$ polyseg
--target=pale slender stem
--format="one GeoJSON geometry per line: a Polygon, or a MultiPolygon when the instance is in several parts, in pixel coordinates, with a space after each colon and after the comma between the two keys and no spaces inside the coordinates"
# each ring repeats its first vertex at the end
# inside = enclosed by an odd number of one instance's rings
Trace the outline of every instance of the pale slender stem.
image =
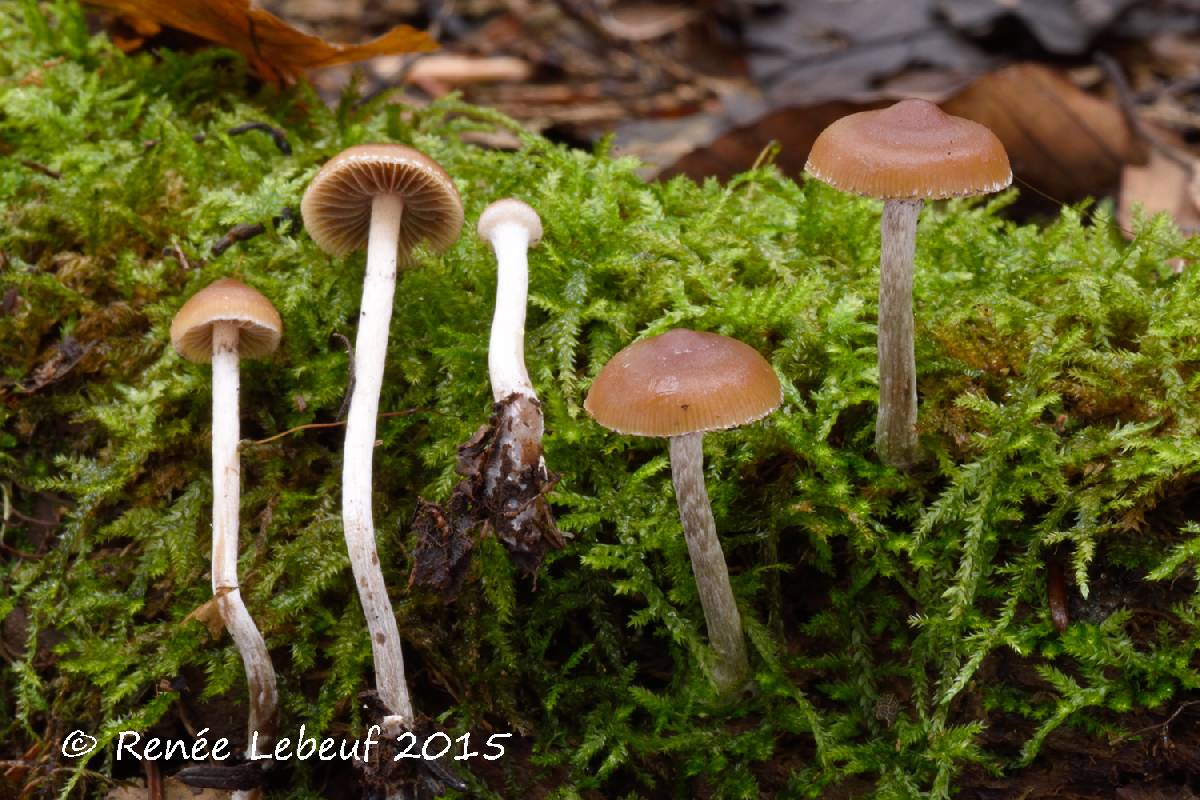
{"type": "Polygon", "coordinates": [[[912,293],[916,228],[922,200],[887,200],[885,204],[881,224],[881,254],[878,323],[878,355],[880,394],[876,433],[876,449],[882,462],[901,469],[909,468],[920,460],[921,454],[917,437],[917,402],[912,293]]]}
{"type": "Polygon", "coordinates": [[[670,437],[670,456],[673,482],[692,567],[706,621],[709,640],[715,654],[714,683],[722,694],[730,693],[741,687],[749,676],[749,667],[741,620],[732,589],[704,481],[702,444],[703,432],[670,437]]]}
{"type": "MultiPolygon", "coordinates": [[[[503,406],[502,412],[509,420],[499,428],[503,433],[502,445],[509,448],[510,462],[519,465],[535,457],[544,477],[547,473],[541,448],[544,422],[536,393],[529,378],[524,359],[524,341],[528,285],[528,251],[530,236],[528,228],[520,223],[501,223],[493,229],[490,240],[496,255],[498,273],[496,299],[488,350],[489,375],[495,403],[517,395],[535,403],[513,402],[503,406]],[[527,444],[534,448],[527,452],[527,444]]],[[[489,463],[485,486],[492,493],[503,477],[513,480],[515,476],[502,476],[499,471],[505,459],[494,459],[489,463]]]]}
{"type": "Polygon", "coordinates": [[[213,500],[212,587],[222,619],[241,656],[247,679],[250,707],[248,727],[248,745],[257,730],[260,748],[272,740],[275,733],[277,697],[276,676],[263,638],[246,608],[240,592],[237,573],[240,495],[240,463],[237,449],[239,437],[239,330],[234,322],[217,322],[213,329],[212,381],[213,391],[213,427],[212,444],[213,500]]]}
{"type": "Polygon", "coordinates": [[[384,705],[407,725],[413,724],[413,711],[406,682],[400,636],[378,557],[372,511],[372,467],[378,409],[397,272],[397,247],[403,208],[401,197],[383,194],[373,200],[366,269],[355,351],[355,383],[347,419],[343,467],[343,506],[344,534],[360,601],[365,614],[373,650],[377,692],[384,705]]]}
{"type": "Polygon", "coordinates": [[[502,223],[492,231],[491,240],[497,259],[498,273],[496,304],[492,323],[488,354],[489,372],[494,400],[498,402],[517,392],[535,400],[536,395],[527,372],[524,359],[524,340],[528,286],[528,259],[529,231],[525,226],[515,223],[502,223]]]}

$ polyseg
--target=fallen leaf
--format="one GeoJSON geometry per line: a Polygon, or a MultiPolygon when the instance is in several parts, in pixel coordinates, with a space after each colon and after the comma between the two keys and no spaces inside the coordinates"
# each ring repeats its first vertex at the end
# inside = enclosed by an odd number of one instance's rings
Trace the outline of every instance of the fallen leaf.
{"type": "Polygon", "coordinates": [[[1128,127],[1120,110],[1115,104],[1082,91],[1060,73],[1037,63],[1015,64],[980,77],[973,85],[942,103],[945,111],[986,125],[1000,138],[1009,154],[1016,182],[1048,196],[1057,203],[1111,193],[1118,187],[1122,170],[1127,164],[1144,162],[1147,154],[1128,127]]]}
{"type": "Polygon", "coordinates": [[[699,18],[702,13],[700,9],[661,4],[649,4],[647,5],[619,6],[599,14],[598,21],[608,35],[621,40],[636,42],[652,41],[674,33],[699,18]]]}
{"type": "Polygon", "coordinates": [[[958,85],[990,66],[988,54],[940,20],[933,0],[854,0],[810,0],[802,3],[772,4],[773,12],[756,14],[746,25],[745,40],[750,49],[750,74],[775,105],[811,105],[834,100],[869,100],[878,97],[877,84],[916,64],[938,69],[946,88],[958,85]]]}
{"type": "Polygon", "coordinates": [[[1168,213],[1183,231],[1190,233],[1200,232],[1200,169],[1200,161],[1191,157],[1190,165],[1171,158],[1156,148],[1151,150],[1149,161],[1144,166],[1128,165],[1122,170],[1118,222],[1124,232],[1132,232],[1135,209],[1139,207],[1147,214],[1168,213]]]}
{"type": "Polygon", "coordinates": [[[1133,4],[1136,0],[1090,0],[1084,3],[1077,0],[940,0],[939,7],[951,25],[975,36],[985,36],[993,32],[998,22],[1009,15],[1018,18],[1044,48],[1056,54],[1082,54],[1088,50],[1092,40],[1133,4]]]}
{"type": "MultiPolygon", "coordinates": [[[[1022,63],[982,75],[968,87],[948,97],[922,92],[917,94],[940,103],[947,112],[982,123],[994,131],[1007,149],[1018,187],[1028,194],[1045,196],[1057,204],[1110,193],[1117,189],[1125,165],[1145,161],[1145,150],[1128,128],[1117,105],[1082,91],[1059,72],[1037,64],[1022,63]]],[[[809,106],[774,108],[715,136],[706,130],[706,138],[663,170],[662,175],[686,174],[699,179],[710,175],[725,178],[750,167],[771,142],[778,142],[781,150],[774,162],[788,175],[802,174],[813,139],[831,122],[847,114],[879,107],[887,101],[880,100],[867,103],[828,102],[809,106]]]]}
{"type": "Polygon", "coordinates": [[[225,628],[223,619],[218,606],[219,597],[231,590],[224,586],[211,598],[196,608],[184,617],[183,622],[195,621],[199,622],[205,626],[213,640],[219,639],[225,628]]]}
{"type": "Polygon", "coordinates": [[[136,30],[153,30],[154,26],[172,27],[235,50],[242,54],[255,72],[265,79],[279,83],[298,78],[304,70],[364,60],[381,55],[434,50],[438,45],[428,34],[406,25],[398,25],[375,39],[358,45],[332,44],[318,37],[300,31],[263,9],[251,7],[249,0],[85,0],[90,4],[120,15],[136,30]]]}

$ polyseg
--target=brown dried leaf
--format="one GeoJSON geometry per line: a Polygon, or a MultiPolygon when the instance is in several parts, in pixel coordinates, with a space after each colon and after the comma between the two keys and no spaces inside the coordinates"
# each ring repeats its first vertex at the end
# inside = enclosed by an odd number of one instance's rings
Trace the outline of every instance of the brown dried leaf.
{"type": "Polygon", "coordinates": [[[1134,208],[1141,207],[1147,214],[1168,213],[1185,232],[1200,232],[1200,185],[1196,182],[1200,172],[1200,160],[1190,159],[1191,170],[1178,160],[1173,159],[1155,148],[1151,151],[1149,161],[1144,166],[1128,165],[1122,171],[1118,221],[1124,231],[1133,231],[1134,208]]]}
{"type": "Polygon", "coordinates": [[[252,7],[248,0],[87,0],[89,4],[108,10],[128,20],[135,30],[153,30],[154,26],[171,27],[238,51],[262,78],[276,82],[296,79],[307,69],[365,60],[376,56],[436,49],[437,44],[428,34],[406,25],[398,25],[376,39],[357,45],[332,44],[318,37],[299,31],[265,10],[252,7]]]}
{"type": "Polygon", "coordinates": [[[422,501],[414,525],[418,539],[416,560],[409,584],[427,585],[452,599],[466,574],[471,532],[481,528],[483,535],[493,534],[501,541],[518,567],[529,576],[535,573],[549,550],[562,548],[565,544],[545,496],[559,479],[545,469],[541,446],[542,417],[540,403],[515,394],[495,404],[492,420],[458,448],[457,472],[465,478],[456,485],[446,508],[422,501]]]}
{"type": "MultiPolygon", "coordinates": [[[[1146,156],[1116,105],[1082,91],[1059,72],[1037,64],[1023,62],[981,76],[968,87],[951,96],[922,95],[939,102],[947,112],[982,123],[994,131],[1007,149],[1019,187],[1052,197],[1057,202],[1070,202],[1115,191],[1125,164],[1141,162],[1146,156]]],[[[762,114],[698,145],[666,170],[666,176],[683,173],[698,179],[710,175],[727,177],[750,167],[769,142],[778,141],[781,147],[776,163],[786,174],[801,174],[812,143],[824,127],[843,115],[881,106],[883,101],[860,104],[834,102],[802,107],[782,107],[762,114]]]]}
{"type": "Polygon", "coordinates": [[[948,113],[966,117],[989,127],[1000,138],[1008,152],[1015,177],[1060,202],[1105,194],[1116,188],[1124,165],[1144,161],[1146,154],[1127,125],[1117,105],[1084,92],[1055,70],[1033,63],[1016,64],[985,75],[942,105],[948,113]]]}
{"type": "Polygon", "coordinates": [[[182,622],[196,621],[202,624],[207,628],[211,638],[215,640],[220,638],[225,628],[223,619],[220,612],[218,603],[219,597],[231,590],[227,587],[222,587],[215,595],[185,616],[182,622]]]}
{"type": "Polygon", "coordinates": [[[474,545],[470,532],[478,523],[466,513],[466,493],[455,488],[448,511],[419,497],[413,529],[417,539],[413,555],[413,564],[408,587],[421,586],[437,591],[444,603],[453,602],[458,596],[469,571],[470,555],[474,545]]]}
{"type": "Polygon", "coordinates": [[[502,542],[517,565],[527,574],[534,574],[549,550],[562,548],[566,542],[557,527],[545,496],[559,479],[548,472],[542,459],[542,414],[540,403],[515,394],[495,404],[490,424],[477,432],[470,440],[459,447],[457,471],[467,479],[459,485],[470,485],[470,503],[476,518],[502,542]]]}

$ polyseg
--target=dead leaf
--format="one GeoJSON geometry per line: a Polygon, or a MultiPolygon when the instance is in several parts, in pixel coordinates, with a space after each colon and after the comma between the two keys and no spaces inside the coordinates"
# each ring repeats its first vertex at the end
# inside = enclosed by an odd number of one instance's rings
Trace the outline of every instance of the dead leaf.
{"type": "Polygon", "coordinates": [[[97,342],[92,341],[82,344],[72,336],[68,335],[57,344],[52,354],[33,370],[31,374],[17,385],[18,390],[24,393],[33,393],[52,385],[63,379],[70,371],[74,369],[93,348],[97,342]]]}
{"type": "Polygon", "coordinates": [[[417,539],[413,554],[413,564],[408,587],[421,586],[437,591],[444,603],[451,603],[458,597],[469,570],[471,553],[474,543],[470,533],[477,523],[466,511],[467,496],[465,492],[454,491],[449,509],[444,510],[439,506],[419,498],[413,529],[417,539]]]}
{"type": "Polygon", "coordinates": [[[975,36],[985,36],[992,33],[999,21],[1008,16],[1015,16],[1024,24],[1043,47],[1056,54],[1081,54],[1087,52],[1092,40],[1133,4],[1136,0],[1090,0],[1084,3],[1077,0],[939,0],[939,8],[951,25],[975,36]]]}
{"type": "Polygon", "coordinates": [[[598,21],[608,35],[621,40],[636,42],[652,41],[673,33],[688,25],[700,17],[702,13],[700,9],[661,4],[648,4],[644,5],[619,6],[598,14],[598,21]]]}
{"type": "Polygon", "coordinates": [[[1115,191],[1125,164],[1144,162],[1147,154],[1128,127],[1118,106],[1081,90],[1055,70],[1035,63],[1020,63],[987,74],[943,104],[945,111],[985,124],[1002,140],[1012,163],[1015,183],[1024,183],[1060,202],[1069,202],[1086,197],[1103,195],[1115,191]]]}
{"type": "Polygon", "coordinates": [[[452,598],[457,593],[468,567],[466,559],[471,548],[471,532],[480,530],[482,535],[496,535],[516,565],[527,575],[534,575],[550,549],[561,549],[566,542],[558,529],[545,496],[559,479],[546,470],[541,447],[542,413],[539,402],[515,394],[494,404],[492,420],[458,448],[457,472],[464,477],[454,489],[446,508],[422,501],[414,525],[418,540],[416,558],[410,584],[427,585],[452,598]]]}
{"type": "Polygon", "coordinates": [[[1149,214],[1168,213],[1183,231],[1190,233],[1200,232],[1200,185],[1197,178],[1200,174],[1200,162],[1192,157],[1190,170],[1178,161],[1172,159],[1155,148],[1151,151],[1149,161],[1144,166],[1128,165],[1122,170],[1118,222],[1124,232],[1133,231],[1134,210],[1139,207],[1149,214]]]}
{"type": "Polygon", "coordinates": [[[772,4],[772,13],[756,15],[747,23],[745,37],[751,51],[749,62],[752,77],[762,87],[774,105],[809,106],[832,100],[864,101],[878,98],[877,84],[913,65],[936,68],[943,80],[943,92],[988,68],[991,59],[985,52],[940,20],[933,0],[810,0],[802,3],[772,4]]]}
{"type": "MultiPolygon", "coordinates": [[[[1046,195],[1056,203],[1112,193],[1119,184],[1123,167],[1143,161],[1147,154],[1130,131],[1118,106],[1081,90],[1059,72],[1034,63],[1022,63],[984,74],[966,88],[948,97],[926,92],[918,93],[940,103],[947,112],[985,124],[998,135],[1008,152],[1018,187],[1028,195],[1046,195]]],[[[689,121],[674,122],[675,129],[662,131],[660,138],[671,139],[677,158],[660,175],[686,174],[699,179],[708,176],[726,178],[750,167],[773,141],[781,146],[775,162],[787,175],[801,175],[813,140],[828,124],[847,114],[882,106],[885,100],[862,103],[831,102],[808,106],[776,108],[741,121],[736,128],[727,121],[723,132],[715,136],[711,126],[694,138],[691,151],[679,156],[679,138],[687,138],[689,121]]],[[[645,136],[645,126],[625,129],[645,136]]]]}
{"type": "Polygon", "coordinates": [[[332,44],[318,37],[299,31],[265,10],[252,7],[248,0],[85,0],[90,4],[120,15],[136,30],[153,30],[154,26],[170,27],[193,34],[216,44],[232,48],[243,55],[252,69],[264,79],[279,83],[297,79],[304,70],[364,60],[381,55],[434,50],[438,45],[428,34],[406,25],[398,25],[376,39],[357,45],[332,44]]]}
{"type": "Polygon", "coordinates": [[[201,623],[207,628],[211,638],[215,640],[220,638],[225,628],[223,619],[218,606],[218,601],[220,597],[231,590],[227,587],[221,587],[215,595],[184,617],[183,622],[196,621],[201,623]]]}

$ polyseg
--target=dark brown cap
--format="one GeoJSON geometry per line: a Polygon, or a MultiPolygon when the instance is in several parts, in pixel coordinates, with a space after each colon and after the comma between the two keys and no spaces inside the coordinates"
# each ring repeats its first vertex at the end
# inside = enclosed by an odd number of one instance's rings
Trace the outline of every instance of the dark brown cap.
{"type": "Polygon", "coordinates": [[[212,360],[212,330],[215,323],[224,321],[236,323],[239,329],[239,357],[256,358],[271,354],[277,348],[282,332],[281,318],[271,302],[257,290],[234,279],[224,278],[216,281],[192,296],[178,311],[172,322],[170,333],[172,344],[183,357],[193,362],[204,363],[212,360]]]}
{"type": "Polygon", "coordinates": [[[364,245],[368,237],[373,198],[382,194],[395,194],[403,199],[404,207],[398,244],[401,253],[406,253],[424,239],[436,250],[444,250],[457,239],[463,223],[463,210],[460,198],[452,180],[438,164],[423,153],[402,145],[385,143],[359,145],[348,148],[326,163],[312,180],[302,199],[301,210],[305,225],[315,242],[328,253],[343,256],[364,245]]]}
{"type": "Polygon", "coordinates": [[[973,121],[949,115],[930,102],[910,98],[883,109],[852,114],[835,121],[820,134],[812,146],[806,166],[807,173],[843,191],[885,199],[940,199],[999,191],[1011,183],[1012,176],[1007,154],[1001,142],[988,128],[973,121]]]}
{"type": "Polygon", "coordinates": [[[584,404],[589,414],[602,426],[624,434],[665,437],[736,427],[763,418],[782,403],[781,383],[771,366],[756,350],[737,340],[717,334],[678,329],[633,343],[616,354],[601,370],[592,385],[584,404]]]}

